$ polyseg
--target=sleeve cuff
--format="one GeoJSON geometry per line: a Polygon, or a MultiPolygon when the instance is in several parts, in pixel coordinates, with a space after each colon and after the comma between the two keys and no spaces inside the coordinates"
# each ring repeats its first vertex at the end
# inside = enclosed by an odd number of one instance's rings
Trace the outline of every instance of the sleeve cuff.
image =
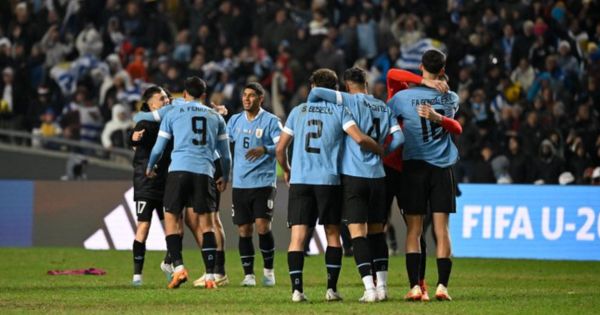
{"type": "Polygon", "coordinates": [[[335,92],[336,94],[336,104],[341,105],[343,101],[341,92],[337,91],[335,92]]]}
{"type": "Polygon", "coordinates": [[[391,127],[389,133],[391,134],[393,133],[401,130],[401,127],[399,125],[395,125],[391,127]]]}
{"type": "Polygon", "coordinates": [[[291,136],[295,135],[294,134],[293,130],[286,126],[285,126],[282,131],[291,136]]]}
{"type": "Polygon", "coordinates": [[[160,122],[161,120],[160,114],[159,114],[157,110],[151,112],[155,121],[160,122]]]}
{"type": "Polygon", "coordinates": [[[170,133],[160,130],[158,134],[158,136],[165,138],[170,140],[172,137],[170,133]]]}
{"type": "Polygon", "coordinates": [[[354,125],[356,125],[355,121],[353,120],[351,120],[347,122],[343,125],[343,130],[345,131],[349,128],[354,125]]]}
{"type": "Polygon", "coordinates": [[[223,134],[222,134],[218,136],[218,140],[229,140],[229,137],[227,133],[223,134]]]}

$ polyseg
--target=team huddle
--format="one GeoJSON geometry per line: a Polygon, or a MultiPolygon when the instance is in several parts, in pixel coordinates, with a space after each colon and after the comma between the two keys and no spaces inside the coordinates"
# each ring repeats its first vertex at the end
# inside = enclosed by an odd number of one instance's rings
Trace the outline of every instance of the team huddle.
{"type": "Polygon", "coordinates": [[[276,188],[276,167],[279,162],[289,189],[287,221],[291,237],[287,255],[293,302],[307,301],[303,288],[304,244],[311,229],[318,223],[324,226],[327,240],[325,263],[327,274],[326,301],[342,300],[337,284],[342,264],[341,227],[348,226],[356,265],[365,289],[360,302],[374,302],[387,300],[388,254],[385,232],[393,198],[397,200],[407,226],[406,249],[406,266],[410,288],[404,299],[414,301],[429,301],[424,275],[426,254],[422,235],[425,215],[431,216],[436,243],[438,278],[435,296],[438,300],[451,300],[447,288],[452,267],[448,224],[449,214],[455,212],[455,184],[451,168],[459,156],[450,135],[462,132],[460,125],[453,117],[458,108],[458,96],[449,90],[444,78],[445,55],[438,50],[428,50],[422,57],[422,77],[399,69],[388,72],[388,104],[369,95],[366,72],[356,67],[345,71],[343,77],[346,92],[339,92],[337,74],[329,69],[317,69],[310,77],[311,90],[306,102],[294,107],[283,126],[277,117],[262,108],[266,93],[260,84],[251,82],[244,87],[242,95],[243,112],[231,116],[227,123],[222,116],[227,114],[224,106],[202,104],[207,85],[198,77],[185,79],[183,98],[170,101],[167,91],[159,87],[150,87],[143,95],[143,110],[134,117],[137,123],[131,140],[136,150],[134,161],[134,194],[139,222],[133,247],[134,265],[133,285],[141,285],[147,235],[153,210],[164,220],[167,253],[160,267],[168,277],[168,288],[177,288],[189,278],[182,256],[183,225],[187,224],[201,249],[206,272],[193,285],[211,289],[228,284],[223,247],[224,233],[218,213],[219,194],[232,182],[232,222],[238,226],[240,258],[245,276],[241,286],[255,286],[253,233],[256,228],[263,261],[263,286],[274,286],[274,242],[271,226],[276,188]],[[409,87],[409,82],[420,86],[409,87]]]}

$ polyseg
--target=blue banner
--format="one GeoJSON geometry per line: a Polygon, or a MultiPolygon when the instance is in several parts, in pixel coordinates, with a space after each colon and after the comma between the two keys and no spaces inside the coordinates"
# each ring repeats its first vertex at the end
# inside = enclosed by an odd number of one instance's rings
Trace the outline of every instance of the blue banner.
{"type": "Polygon", "coordinates": [[[34,197],[33,192],[34,183],[30,181],[13,181],[1,180],[0,183],[0,218],[0,246],[5,247],[26,247],[32,245],[33,202],[34,197]]]}
{"type": "Polygon", "coordinates": [[[514,185],[479,185],[469,184],[460,186],[463,195],[457,199],[457,214],[450,217],[450,224],[453,254],[458,257],[519,258],[568,260],[600,260],[600,186],[550,186],[514,185]]]}

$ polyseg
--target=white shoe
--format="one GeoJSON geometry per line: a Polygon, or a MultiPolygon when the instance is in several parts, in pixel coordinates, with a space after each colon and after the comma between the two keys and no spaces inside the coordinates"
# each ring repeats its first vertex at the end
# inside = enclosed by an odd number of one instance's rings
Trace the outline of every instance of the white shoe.
{"type": "Polygon", "coordinates": [[[364,303],[371,303],[376,302],[378,301],[378,297],[377,293],[375,289],[371,289],[369,290],[365,290],[363,295],[359,300],[359,302],[364,303]]]}
{"type": "Polygon", "coordinates": [[[303,302],[307,301],[305,294],[295,289],[292,295],[292,301],[295,302],[303,302]]]}
{"type": "Polygon", "coordinates": [[[253,287],[256,286],[256,282],[255,275],[253,274],[248,274],[247,276],[246,274],[241,284],[241,286],[249,287],[253,287]]]}
{"type": "Polygon", "coordinates": [[[133,277],[132,281],[132,285],[136,287],[142,286],[143,283],[142,276],[141,274],[134,274],[133,277]]]}
{"type": "Polygon", "coordinates": [[[378,301],[383,301],[387,300],[388,297],[387,292],[387,287],[385,286],[377,286],[376,291],[378,301]]]}
{"type": "Polygon", "coordinates": [[[206,282],[206,273],[199,278],[194,281],[193,282],[193,286],[196,287],[204,287],[206,282]]]}
{"type": "Polygon", "coordinates": [[[173,266],[170,264],[166,264],[163,260],[160,265],[160,269],[162,270],[165,275],[167,279],[167,282],[171,282],[174,270],[173,266]]]}
{"type": "Polygon", "coordinates": [[[435,295],[437,300],[442,301],[452,301],[452,299],[449,295],[448,293],[448,289],[442,284],[439,284],[436,290],[436,294],[435,295]]]}
{"type": "Polygon", "coordinates": [[[328,289],[327,290],[325,296],[326,301],[330,302],[335,301],[339,301],[343,300],[342,296],[337,292],[330,288],[328,289]]]}
{"type": "Polygon", "coordinates": [[[263,285],[269,287],[275,286],[276,280],[275,282],[275,277],[274,272],[272,269],[270,270],[265,269],[264,274],[262,280],[263,285]]]}

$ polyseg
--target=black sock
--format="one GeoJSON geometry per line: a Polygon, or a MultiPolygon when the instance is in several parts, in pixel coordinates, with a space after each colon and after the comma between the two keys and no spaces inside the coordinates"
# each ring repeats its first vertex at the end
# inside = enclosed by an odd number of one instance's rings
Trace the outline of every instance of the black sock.
{"type": "Polygon", "coordinates": [[[353,247],[355,261],[359,272],[362,279],[366,276],[372,275],[371,263],[372,259],[369,246],[369,243],[366,237],[358,237],[352,239],[352,243],[353,247]]]}
{"type": "Polygon", "coordinates": [[[421,257],[421,253],[407,253],[406,256],[406,267],[408,275],[410,286],[410,288],[414,287],[414,286],[419,284],[419,266],[421,257]]]}
{"type": "Polygon", "coordinates": [[[425,280],[426,267],[427,255],[427,247],[425,239],[426,238],[422,235],[420,239],[421,249],[420,263],[419,270],[419,278],[420,286],[425,280]]]}
{"type": "Polygon", "coordinates": [[[259,234],[259,248],[262,254],[264,263],[264,268],[269,269],[273,269],[274,261],[274,240],[273,235],[271,231],[264,234],[259,234]]]}
{"type": "Polygon", "coordinates": [[[386,235],[382,232],[383,233],[371,234],[368,235],[368,239],[370,246],[372,254],[373,262],[373,268],[375,272],[380,271],[388,271],[388,263],[389,255],[388,248],[386,240],[386,235]]]}
{"type": "Polygon", "coordinates": [[[216,251],[215,269],[214,271],[215,273],[221,275],[225,275],[225,256],[224,251],[220,250],[216,251]]]}
{"type": "Polygon", "coordinates": [[[303,292],[303,282],[302,284],[303,278],[302,274],[304,263],[304,252],[300,251],[293,251],[288,253],[288,262],[289,272],[291,280],[292,286],[292,292],[297,289],[299,292],[303,292]]]}
{"type": "Polygon", "coordinates": [[[207,232],[203,234],[203,239],[202,254],[205,266],[206,272],[208,274],[214,273],[215,262],[216,256],[216,240],[214,232],[207,232]]]}
{"type": "Polygon", "coordinates": [[[183,264],[182,251],[182,236],[178,234],[172,234],[166,236],[167,248],[172,260],[173,266],[176,267],[183,264]]]}
{"type": "Polygon", "coordinates": [[[333,247],[327,246],[325,254],[325,260],[327,271],[327,288],[337,292],[337,284],[339,276],[340,270],[341,272],[342,258],[343,252],[341,247],[333,247]]]}
{"type": "Polygon", "coordinates": [[[437,260],[438,274],[438,284],[441,284],[447,287],[448,285],[450,275],[452,267],[452,260],[449,258],[438,258],[437,260]]]}
{"type": "Polygon", "coordinates": [[[245,275],[252,274],[255,272],[253,270],[254,256],[255,253],[252,241],[252,237],[242,237],[240,236],[238,245],[239,247],[239,251],[244,272],[245,275]]]}
{"type": "Polygon", "coordinates": [[[163,260],[165,264],[172,264],[172,260],[170,255],[168,251],[166,251],[165,256],[163,260]]]}
{"type": "Polygon", "coordinates": [[[144,262],[146,248],[145,243],[142,243],[136,240],[134,240],[133,245],[133,254],[134,270],[134,274],[142,274],[142,273],[144,262]]]}
{"type": "Polygon", "coordinates": [[[389,224],[387,230],[387,236],[389,240],[389,246],[395,253],[398,249],[398,246],[395,228],[394,227],[392,224],[389,224]]]}

